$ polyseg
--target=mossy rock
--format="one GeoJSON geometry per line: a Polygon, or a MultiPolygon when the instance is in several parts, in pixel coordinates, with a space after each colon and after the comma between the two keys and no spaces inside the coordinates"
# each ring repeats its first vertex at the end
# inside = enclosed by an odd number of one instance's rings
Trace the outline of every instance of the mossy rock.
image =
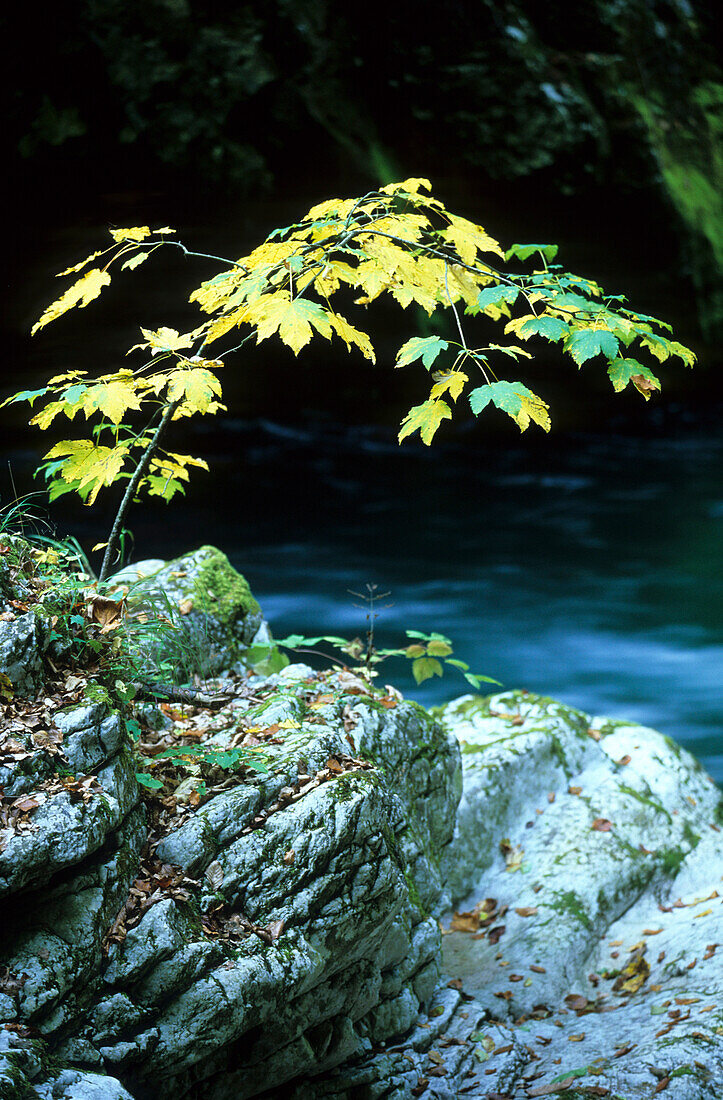
{"type": "Polygon", "coordinates": [[[125,567],[111,579],[112,591],[126,590],[130,611],[154,615],[156,621],[148,631],[143,654],[151,671],[155,667],[186,679],[196,673],[202,676],[211,676],[243,659],[252,644],[270,645],[271,640],[261,609],[244,576],[235,570],[224,553],[208,545],[169,561],[153,559],[125,567]]]}

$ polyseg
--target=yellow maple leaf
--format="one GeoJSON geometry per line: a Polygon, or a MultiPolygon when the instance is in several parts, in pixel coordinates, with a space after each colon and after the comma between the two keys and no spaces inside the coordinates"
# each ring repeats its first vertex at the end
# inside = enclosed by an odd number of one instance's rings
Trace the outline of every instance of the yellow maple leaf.
{"type": "Polygon", "coordinates": [[[111,280],[108,273],[97,268],[93,268],[84,275],[75,283],[58,299],[49,305],[40,318],[33,326],[31,330],[31,335],[75,306],[83,308],[99,295],[103,287],[109,284],[111,280]]]}
{"type": "Polygon", "coordinates": [[[85,504],[93,505],[102,485],[111,485],[123,467],[128,451],[128,446],[120,445],[111,448],[102,446],[90,440],[60,441],[44,456],[45,460],[56,458],[65,458],[55,475],[67,483],[77,483],[77,490],[82,493],[86,489],[91,489],[85,504]]]}
{"type": "Polygon", "coordinates": [[[437,399],[431,399],[418,406],[411,408],[404,418],[398,437],[400,444],[405,437],[418,430],[424,443],[430,445],[433,437],[441,423],[443,419],[452,419],[451,408],[444,401],[437,399]]]}
{"type": "Polygon", "coordinates": [[[189,466],[197,467],[207,471],[209,470],[208,464],[205,460],[184,454],[179,454],[168,452],[168,457],[182,467],[189,466]]]}
{"type": "MultiPolygon", "coordinates": [[[[335,292],[343,282],[353,286],[357,285],[358,275],[358,269],[344,262],[335,261],[327,263],[321,273],[313,278],[315,288],[319,294],[325,297],[335,292]]],[[[300,291],[303,284],[299,281],[298,286],[300,291]]]]}
{"type": "Polygon", "coordinates": [[[467,219],[455,215],[447,214],[450,220],[450,224],[442,233],[443,237],[454,246],[463,262],[470,265],[474,265],[477,252],[492,252],[504,259],[504,254],[498,242],[493,238],[481,227],[476,225],[467,219]]]}
{"type": "Polygon", "coordinates": [[[129,379],[101,382],[88,388],[83,395],[82,404],[87,419],[96,410],[115,424],[120,424],[127,409],[140,409],[140,399],[133,380],[129,379]]]}
{"type": "Polygon", "coordinates": [[[137,227],[113,230],[109,230],[110,234],[116,243],[120,243],[124,241],[139,241],[143,240],[151,235],[151,229],[147,226],[137,227]]]}
{"type": "Polygon", "coordinates": [[[425,178],[408,178],[401,182],[386,185],[380,189],[382,193],[393,194],[399,191],[404,191],[410,193],[417,193],[422,189],[427,191],[431,191],[431,182],[425,178]]]}
{"type": "Polygon", "coordinates": [[[433,376],[435,383],[430,392],[430,399],[436,399],[442,396],[448,391],[453,401],[456,401],[462,392],[468,379],[468,375],[462,371],[449,371],[434,372],[433,376]]]}
{"type": "Polygon", "coordinates": [[[120,270],[130,269],[128,270],[133,270],[146,260],[150,254],[150,252],[139,252],[123,263],[120,270]]]}
{"type": "Polygon", "coordinates": [[[103,254],[102,251],[95,251],[82,261],[56,274],[56,277],[61,277],[75,273],[84,267],[94,259],[103,254]]]}
{"type": "Polygon", "coordinates": [[[330,313],[319,304],[300,298],[290,299],[288,292],[283,291],[264,296],[248,307],[250,320],[257,326],[257,343],[278,332],[279,338],[297,354],[312,338],[312,327],[327,339],[331,339],[332,330],[330,313]]]}
{"type": "Polygon", "coordinates": [[[58,414],[63,413],[72,420],[82,405],[78,404],[70,404],[62,400],[51,402],[30,419],[29,424],[39,427],[42,430],[46,430],[58,414]]]}
{"type": "Polygon", "coordinates": [[[391,286],[391,277],[385,270],[376,260],[368,259],[361,262],[356,269],[356,280],[355,285],[364,291],[363,297],[357,299],[355,304],[369,304],[391,286]]]}
{"type": "Polygon", "coordinates": [[[226,305],[231,294],[235,292],[238,286],[246,277],[246,273],[240,267],[236,269],[224,272],[205,282],[192,292],[189,298],[189,302],[196,301],[204,312],[212,312],[226,305]]]}
{"type": "Polygon", "coordinates": [[[223,407],[216,401],[216,397],[220,397],[222,392],[220,380],[207,368],[200,366],[175,370],[169,375],[167,399],[171,402],[180,401],[181,403],[173,416],[173,420],[196,413],[202,414],[213,413],[223,407]]]}
{"type": "Polygon", "coordinates": [[[341,219],[345,218],[350,211],[354,208],[357,200],[351,199],[344,200],[334,199],[330,199],[317,204],[310,209],[302,220],[305,221],[315,221],[324,219],[328,217],[335,216],[341,219]]]}
{"type": "Polygon", "coordinates": [[[52,377],[47,384],[49,387],[87,375],[88,371],[78,370],[74,370],[52,377]]]}
{"type": "Polygon", "coordinates": [[[521,407],[518,412],[510,413],[522,431],[526,429],[531,421],[535,422],[546,431],[550,430],[551,423],[548,405],[536,395],[531,393],[527,394],[519,393],[521,407]]]}
{"type": "Polygon", "coordinates": [[[128,353],[140,349],[150,348],[152,356],[164,352],[171,352],[191,348],[196,338],[194,333],[187,333],[180,335],[177,330],[166,327],[162,327],[155,331],[140,328],[146,342],[132,346],[128,353]]]}
{"type": "Polygon", "coordinates": [[[341,316],[329,313],[329,321],[333,329],[345,343],[348,350],[353,343],[359,348],[364,356],[372,362],[376,362],[374,348],[368,335],[352,326],[341,316]]]}
{"type": "Polygon", "coordinates": [[[205,343],[209,344],[224,335],[233,328],[237,327],[248,319],[247,312],[247,308],[245,305],[226,314],[209,324],[205,334],[205,343]]]}

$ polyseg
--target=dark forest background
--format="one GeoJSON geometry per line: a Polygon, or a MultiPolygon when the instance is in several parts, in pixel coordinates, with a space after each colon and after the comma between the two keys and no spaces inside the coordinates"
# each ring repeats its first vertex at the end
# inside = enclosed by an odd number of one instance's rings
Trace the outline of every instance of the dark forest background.
{"type": "MultiPolygon", "coordinates": [[[[28,327],[55,292],[51,274],[96,247],[104,226],[154,222],[176,225],[189,245],[234,256],[326,196],[361,193],[376,184],[409,175],[428,175],[447,205],[478,220],[504,242],[541,239],[561,242],[563,264],[599,279],[609,291],[625,291],[638,308],[667,317],[700,354],[700,371],[668,370],[658,415],[679,398],[705,407],[722,392],[714,358],[723,329],[723,218],[721,214],[723,85],[715,43],[715,5],[677,0],[597,0],[584,4],[462,0],[450,7],[412,0],[355,7],[326,0],[233,2],[218,0],[79,0],[39,12],[33,5],[15,6],[0,18],[4,46],[6,221],[5,392],[73,353],[76,367],[123,353],[138,323],[171,323],[168,306],[206,273],[180,271],[177,261],[138,278],[134,292],[62,322],[62,330],[28,341],[28,327]]],[[[395,420],[407,380],[373,377],[362,364],[341,368],[307,353],[317,382],[288,362],[292,376],[256,377],[253,401],[245,384],[238,389],[243,411],[292,417],[321,405],[344,418],[395,420]]],[[[573,380],[580,393],[568,400],[569,373],[543,361],[536,369],[550,375],[546,395],[558,403],[563,425],[589,408],[639,420],[643,403],[630,394],[611,402],[608,382],[589,369],[573,380]]],[[[408,318],[390,335],[397,347],[415,320],[408,318]]]]}

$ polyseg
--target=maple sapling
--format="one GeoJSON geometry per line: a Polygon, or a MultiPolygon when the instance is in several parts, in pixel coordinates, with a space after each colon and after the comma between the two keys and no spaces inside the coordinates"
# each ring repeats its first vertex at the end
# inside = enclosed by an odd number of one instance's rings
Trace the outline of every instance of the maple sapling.
{"type": "Polygon", "coordinates": [[[101,488],[127,482],[107,542],[93,547],[106,549],[98,580],[105,580],[116,561],[126,510],[143,492],[167,501],[183,490],[191,468],[209,469],[205,460],[164,448],[168,425],[194,415],[212,415],[225,410],[219,373],[228,357],[255,336],[257,344],[275,335],[297,355],[316,334],[330,341],[336,337],[374,363],[373,338],[344,314],[351,311],[348,291],[358,312],[386,293],[404,309],[413,302],[431,316],[441,309],[452,312],[454,338],[412,336],[397,352],[396,368],[420,361],[432,377],[428,398],[405,413],[399,432],[399,442],[417,431],[428,445],[467,389],[470,408],[476,416],[492,405],[510,416],[523,432],[533,422],[548,432],[551,420],[546,402],[519,380],[498,378],[499,363],[511,366],[533,356],[522,344],[539,337],[560,345],[579,367],[592,358],[603,360],[616,393],[631,384],[647,401],[661,383],[649,366],[628,354],[631,346],[661,363],[674,355],[692,367],[695,353],[664,334],[668,324],[626,308],[623,296],[606,294],[596,282],[566,271],[556,263],[557,245],[516,243],[506,250],[480,226],[451,212],[432,194],[429,180],[416,178],[388,185],[358,198],[327,200],[313,207],[298,223],[273,231],[255,250],[235,261],[193,252],[172,238],[173,229],[142,227],[111,230],[112,243],[60,274],[81,276],[46,309],[32,330],[36,332],[74,307],[84,308],[110,284],[112,270],[135,269],[160,248],[177,247],[187,255],[217,260],[222,270],[192,291],[190,298],[206,316],[194,330],[181,334],[173,328],[141,329],[143,340],[129,350],[143,359],[137,365],[90,378],[85,371],[71,371],[51,378],[41,390],[17,392],[2,403],[44,401],[30,422],[46,431],[59,417],[97,419],[90,436],[58,441],[46,454],[41,465],[52,500],[72,491],[92,506],[101,488]],[[480,316],[502,325],[504,343],[471,340],[480,316]],[[209,353],[210,346],[226,346],[219,355],[209,353]]]}

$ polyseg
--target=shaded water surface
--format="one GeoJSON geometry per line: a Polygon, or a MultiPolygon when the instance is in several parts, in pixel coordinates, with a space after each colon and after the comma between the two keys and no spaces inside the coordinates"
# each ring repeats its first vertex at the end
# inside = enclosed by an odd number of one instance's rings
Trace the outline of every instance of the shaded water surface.
{"type": "MultiPolygon", "coordinates": [[[[442,447],[397,447],[394,437],[373,429],[289,428],[271,423],[230,423],[228,452],[214,457],[210,488],[191,503],[191,533],[185,511],[186,543],[208,538],[222,546],[249,579],[277,636],[298,633],[364,634],[365,619],[348,592],[373,582],[392,592],[378,619],[379,644],[400,645],[406,628],[448,634],[459,657],[506,685],[549,694],[595,714],[633,719],[677,738],[697,754],[719,781],[723,778],[723,732],[720,707],[723,678],[723,611],[721,569],[723,518],[723,444],[713,428],[682,427],[666,439],[586,434],[547,439],[533,446],[482,443],[474,432],[442,447]]],[[[424,703],[440,702],[466,690],[466,683],[453,671],[418,688],[407,674],[405,660],[387,663],[381,675],[424,703]]]]}

